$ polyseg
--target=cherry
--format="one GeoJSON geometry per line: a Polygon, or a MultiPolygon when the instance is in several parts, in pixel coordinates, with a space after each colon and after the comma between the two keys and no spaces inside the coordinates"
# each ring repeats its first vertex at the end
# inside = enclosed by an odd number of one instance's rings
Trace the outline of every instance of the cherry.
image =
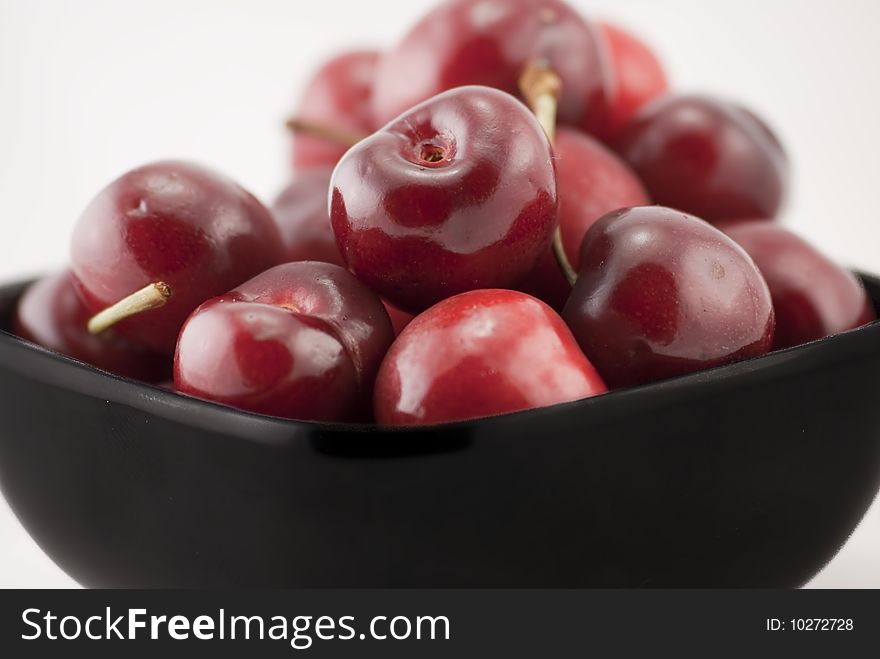
{"type": "Polygon", "coordinates": [[[114,324],[118,334],[158,352],[172,353],[183,320],[202,302],[229,289],[269,267],[283,261],[280,238],[270,213],[251,195],[230,180],[198,165],[174,161],[150,164],[128,172],[101,191],[82,214],[74,231],[71,252],[74,280],[87,309],[96,315],[88,325],[95,334],[114,324]]]}
{"type": "Polygon", "coordinates": [[[327,421],[348,421],[358,419],[369,408],[376,371],[393,338],[391,323],[380,300],[344,269],[335,265],[316,262],[294,262],[272,268],[226,294],[205,302],[190,316],[181,332],[174,360],[174,385],[179,392],[260,413],[291,418],[327,421]]]}
{"type": "MultiPolygon", "coordinates": [[[[648,205],[650,201],[641,183],[636,176],[618,156],[593,138],[576,130],[560,128],[556,137],[555,149],[559,208],[559,225],[566,256],[576,270],[579,266],[579,249],[585,233],[593,223],[608,212],[627,207],[648,205]]],[[[541,299],[557,310],[561,310],[572,289],[549,250],[539,260],[535,269],[518,288],[541,299]]]]}
{"type": "Polygon", "coordinates": [[[570,331],[555,312],[536,298],[514,291],[489,289],[466,292],[445,300],[415,318],[396,340],[382,363],[376,383],[374,409],[377,422],[386,425],[426,425],[495,415],[580,399],[607,391],[602,380],[578,347],[570,331]]]}
{"type": "Polygon", "coordinates": [[[804,343],[861,326],[876,318],[874,308],[861,283],[853,274],[834,263],[813,246],[792,232],[778,225],[761,221],[748,221],[721,225],[722,229],[750,255],[766,280],[774,305],[776,321],[774,348],[779,349],[804,343]]]}
{"type": "Polygon", "coordinates": [[[28,287],[19,301],[13,323],[13,333],[27,340],[114,374],[147,382],[157,382],[168,377],[171,370],[171,362],[166,356],[157,354],[133,345],[109,331],[99,336],[91,335],[85,327],[91,314],[83,305],[78,296],[69,272],[65,271],[40,280],[28,287]]]}
{"type": "Polygon", "coordinates": [[[600,33],[604,39],[608,49],[614,83],[610,104],[609,137],[614,135],[624,125],[644,106],[668,92],[668,81],[662,65],[650,48],[636,36],[616,25],[604,21],[596,24],[600,33]]]}
{"type": "Polygon", "coordinates": [[[332,177],[331,221],[340,251],[350,270],[376,292],[405,311],[418,312],[445,298],[470,289],[513,286],[533,268],[539,256],[548,251],[557,213],[556,183],[550,144],[540,125],[524,105],[504,92],[484,87],[462,87],[444,93],[420,105],[353,147],[339,163],[332,177]]]}
{"type": "Polygon", "coordinates": [[[380,55],[377,51],[356,51],[343,54],[328,61],[317,71],[306,87],[292,124],[294,129],[292,163],[296,170],[314,167],[333,167],[348,148],[337,143],[340,135],[344,141],[350,135],[356,140],[361,134],[368,134],[376,127],[372,119],[371,96],[376,66],[380,55]],[[296,132],[297,128],[312,126],[331,126],[336,135],[322,135],[309,134],[305,131],[296,132]]]}
{"type": "Polygon", "coordinates": [[[396,48],[386,54],[378,65],[372,103],[377,124],[386,123],[418,103],[446,90],[467,85],[485,85],[518,94],[520,76],[530,62],[538,61],[557,72],[562,81],[562,95],[559,108],[560,122],[593,131],[607,122],[607,101],[610,73],[603,44],[594,27],[561,0],[448,0],[422,18],[396,48]]]}
{"type": "Polygon", "coordinates": [[[773,306],[767,285],[749,256],[722,232],[698,218],[662,206],[618,210],[601,218],[588,230],[582,246],[580,275],[562,314],[582,348],[611,387],[643,384],[767,353],[771,346],[774,326],[773,306]]]}
{"type": "Polygon", "coordinates": [[[655,202],[696,215],[712,223],[745,217],[766,219],[775,217],[783,202],[787,186],[788,170],[787,158],[779,142],[766,125],[750,112],[734,104],[699,96],[675,96],[661,99],[644,108],[622,132],[617,149],[640,177],[655,202]]]}
{"type": "Polygon", "coordinates": [[[279,228],[286,255],[286,260],[291,261],[311,260],[344,265],[330,223],[328,208],[328,199],[332,169],[321,167],[299,172],[273,203],[272,212],[279,228]]]}

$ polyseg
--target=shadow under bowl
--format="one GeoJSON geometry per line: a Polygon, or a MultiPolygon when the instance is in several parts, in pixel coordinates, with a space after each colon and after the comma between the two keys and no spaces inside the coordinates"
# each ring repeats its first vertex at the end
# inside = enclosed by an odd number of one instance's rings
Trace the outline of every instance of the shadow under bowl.
{"type": "MultiPolygon", "coordinates": [[[[549,408],[430,428],[396,430],[290,421],[245,413],[110,375],[0,331],[0,485],[15,513],[46,553],[75,580],[89,587],[789,587],[804,584],[837,552],[861,519],[880,486],[880,322],[849,332],[733,365],[549,408]]],[[[6,327],[24,283],[0,288],[0,326],[6,327]]],[[[880,308],[880,279],[861,276],[876,306],[880,308]]]]}

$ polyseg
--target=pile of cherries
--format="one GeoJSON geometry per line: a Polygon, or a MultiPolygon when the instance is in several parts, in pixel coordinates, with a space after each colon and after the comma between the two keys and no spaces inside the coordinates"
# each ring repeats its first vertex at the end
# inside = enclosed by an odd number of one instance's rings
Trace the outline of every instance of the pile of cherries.
{"type": "Polygon", "coordinates": [[[251,411],[298,419],[402,425],[434,424],[550,405],[721,365],[849,330],[874,319],[875,312],[859,280],[773,220],[782,208],[788,181],[787,155],[769,128],[747,108],[716,98],[671,93],[661,63],[642,42],[617,26],[589,21],[560,0],[447,0],[417,23],[395,48],[387,52],[353,52],[333,59],[315,74],[294,117],[293,180],[269,210],[235,183],[207,169],[184,162],[159,162],[128,172],[101,191],[80,218],[73,235],[70,270],[34,284],[20,300],[15,326],[19,336],[122,376],[159,383],[171,377],[176,391],[251,411]]]}

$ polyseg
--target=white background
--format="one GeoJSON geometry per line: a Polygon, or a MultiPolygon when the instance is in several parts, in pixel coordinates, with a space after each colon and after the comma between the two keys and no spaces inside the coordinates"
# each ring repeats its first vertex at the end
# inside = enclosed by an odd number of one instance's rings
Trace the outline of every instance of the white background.
{"type": "MultiPolygon", "coordinates": [[[[305,79],[324,56],[348,47],[390,44],[433,2],[416,0],[198,0],[100,1],[0,0],[0,281],[46,271],[65,263],[69,232],[81,209],[99,188],[129,168],[157,158],[177,157],[202,161],[231,175],[269,202],[288,176],[286,138],[281,122],[305,79]]],[[[880,4],[874,0],[738,0],[734,2],[695,0],[572,0],[587,13],[618,19],[644,36],[660,51],[678,88],[714,92],[744,101],[768,119],[783,137],[795,167],[793,190],[785,221],[846,264],[880,273],[880,212],[877,207],[880,136],[878,79],[880,4]]],[[[76,585],[42,554],[0,499],[0,585],[30,587],[76,585]]],[[[876,506],[840,554],[811,585],[825,587],[880,587],[880,506],[876,506]]]]}

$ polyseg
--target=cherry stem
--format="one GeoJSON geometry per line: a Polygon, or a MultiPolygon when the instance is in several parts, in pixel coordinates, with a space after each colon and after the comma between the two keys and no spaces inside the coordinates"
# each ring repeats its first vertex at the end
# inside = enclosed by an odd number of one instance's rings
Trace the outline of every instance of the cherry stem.
{"type": "Polygon", "coordinates": [[[152,283],[119,301],[95,315],[88,322],[88,331],[92,334],[99,334],[121,321],[136,314],[163,306],[172,295],[171,287],[162,282],[152,283]]]}
{"type": "MultiPolygon", "coordinates": [[[[544,130],[551,145],[555,142],[558,102],[562,86],[561,79],[548,65],[540,60],[532,60],[527,65],[519,79],[520,90],[539,123],[544,130]]],[[[561,228],[557,225],[553,235],[552,245],[553,253],[559,267],[569,284],[573,286],[577,279],[577,273],[566,255],[562,238],[561,228]]]]}
{"type": "Polygon", "coordinates": [[[287,120],[286,125],[289,130],[296,134],[308,135],[320,139],[337,144],[346,148],[350,148],[368,136],[365,134],[348,130],[314,121],[300,117],[293,117],[287,120]]]}

